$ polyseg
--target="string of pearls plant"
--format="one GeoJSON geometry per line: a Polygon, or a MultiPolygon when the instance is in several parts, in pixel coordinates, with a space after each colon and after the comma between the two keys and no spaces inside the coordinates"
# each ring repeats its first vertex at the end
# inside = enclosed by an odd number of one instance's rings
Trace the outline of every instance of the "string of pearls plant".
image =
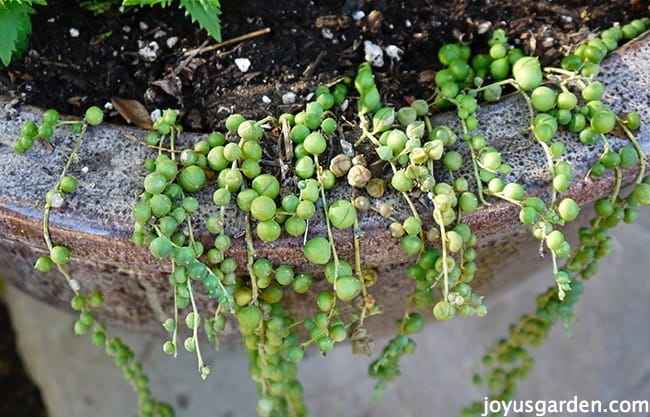
{"type": "Polygon", "coordinates": [[[103,304],[104,298],[100,291],[91,291],[82,288],[78,280],[73,277],[66,267],[71,257],[71,251],[65,246],[55,244],[51,238],[49,228],[49,212],[63,207],[67,196],[75,192],[79,183],[75,178],[67,174],[76,157],[81,146],[87,129],[102,123],[104,114],[100,108],[95,106],[88,108],[82,121],[68,121],[60,120],[58,111],[52,109],[44,111],[40,126],[31,120],[22,126],[22,138],[14,143],[14,150],[20,154],[32,147],[35,139],[51,140],[58,129],[68,125],[78,137],[58,180],[46,194],[42,222],[43,238],[49,253],[37,259],[34,266],[37,271],[45,273],[56,267],[67,283],[74,295],[70,303],[72,309],[79,312],[79,317],[74,324],[74,334],[79,335],[91,334],[92,343],[105,349],[107,355],[113,357],[116,366],[122,370],[125,381],[131,385],[139,400],[138,412],[140,416],[154,415],[162,417],[174,416],[173,408],[153,398],[149,385],[148,377],[143,373],[142,366],[135,358],[132,350],[118,337],[110,337],[105,324],[98,320],[93,313],[93,309],[103,304]]]}
{"type": "MultiPolygon", "coordinates": [[[[650,205],[650,180],[645,175],[644,154],[633,133],[641,126],[638,112],[617,116],[601,101],[606,87],[595,79],[602,59],[624,41],[644,32],[649,22],[646,18],[608,29],[565,57],[558,68],[542,68],[538,60],[509,45],[504,30],[493,32],[487,53],[473,54],[468,45],[446,44],[437,53],[443,67],[435,74],[435,95],[398,108],[384,104],[369,63],[361,64],[354,79],[346,77],[316,89],[313,99],[300,112],[251,121],[236,113],[225,120],[225,132],[214,132],[187,149],[177,147],[182,133],[175,110],[166,110],[143,141],[156,153],[144,163],[143,191],[133,208],[134,242],[148,246],[153,256],[170,262],[169,282],[174,294],[173,314],[162,324],[169,334],[161,349],[172,356],[182,349],[196,354],[198,373],[205,379],[211,371],[202,358],[203,337],[217,347],[228,320],[235,320],[251,362],[250,373],[259,390],[258,416],[302,416],[307,414],[296,367],[312,344],[325,355],[337,344],[349,339],[353,352],[372,354],[372,343],[364,320],[381,312],[371,292],[378,274],[362,264],[360,216],[375,215],[385,217],[389,234],[400,241],[405,257],[413,261],[406,273],[415,286],[396,325],[396,334],[368,369],[378,393],[400,373],[399,359],[416,348],[411,335],[423,330],[426,314],[441,320],[487,314],[482,296],[473,291],[477,236],[464,220],[466,214],[500,199],[519,207],[519,219],[540,242],[540,251],[550,253],[555,284],[537,298],[536,310],[512,326],[510,336],[497,342],[484,357],[474,382],[487,384],[492,399],[509,399],[516,393],[516,380],[525,376],[533,365],[529,349],[540,344],[555,321],[569,322],[583,286],[579,279],[593,276],[599,260],[611,251],[611,239],[606,232],[621,221],[632,222],[638,217],[638,205],[650,205]],[[531,123],[527,133],[534,145],[542,147],[552,179],[550,200],[527,196],[523,185],[501,179],[512,170],[505,156],[480,132],[477,111],[481,103],[499,100],[504,90],[518,93],[525,99],[531,123]],[[575,179],[572,165],[563,159],[566,144],[553,138],[559,129],[570,129],[581,143],[602,146],[602,155],[588,173],[595,178],[613,170],[617,182],[610,196],[596,202],[594,220],[580,231],[579,247],[572,249],[561,229],[576,218],[581,209],[573,199],[563,196],[575,179]],[[299,269],[258,256],[260,249],[284,234],[300,239],[307,268],[299,269]],[[282,304],[285,293],[309,293],[315,278],[309,271],[320,270],[329,286],[319,292],[311,317],[291,317],[282,304]],[[208,247],[196,237],[198,201],[194,194],[209,188],[214,201],[204,227],[213,237],[208,247]],[[234,233],[225,216],[234,209],[242,221],[247,260],[239,264],[230,253],[234,233]],[[461,132],[444,125],[434,126],[428,115],[441,110],[455,112],[460,120],[461,132]],[[621,169],[637,168],[639,172],[632,193],[621,196],[621,169]],[[354,248],[352,257],[343,257],[333,231],[349,232],[354,248]],[[397,193],[409,209],[403,213],[377,201],[387,192],[397,193]],[[218,302],[214,311],[198,311],[196,291],[203,291],[218,302]],[[606,137],[616,127],[624,132],[630,144],[615,150],[606,137]],[[342,103],[358,102],[355,122],[345,121],[342,103]],[[330,190],[341,181],[350,185],[347,198],[332,197],[330,190]],[[473,176],[462,175],[463,147],[468,150],[473,176]],[[323,233],[314,233],[309,226],[319,211],[324,221],[323,233]],[[354,144],[341,139],[343,128],[356,132],[354,144]]],[[[92,308],[103,302],[101,293],[83,291],[64,267],[70,258],[70,250],[51,241],[48,230],[49,211],[64,206],[66,196],[75,191],[76,180],[66,174],[86,130],[102,122],[103,113],[93,106],[81,122],[61,122],[53,109],[45,112],[40,126],[28,121],[13,148],[19,153],[29,150],[35,139],[52,140],[54,128],[69,124],[80,137],[60,178],[46,197],[42,232],[50,253],[35,262],[39,272],[57,266],[75,294],[71,306],[80,313],[74,333],[92,332],[92,340],[114,357],[140,398],[139,416],[172,415],[171,408],[152,399],[144,374],[128,348],[117,338],[108,338],[105,327],[93,317],[92,308]]],[[[476,416],[483,405],[476,403],[462,411],[462,416],[476,416]]]]}

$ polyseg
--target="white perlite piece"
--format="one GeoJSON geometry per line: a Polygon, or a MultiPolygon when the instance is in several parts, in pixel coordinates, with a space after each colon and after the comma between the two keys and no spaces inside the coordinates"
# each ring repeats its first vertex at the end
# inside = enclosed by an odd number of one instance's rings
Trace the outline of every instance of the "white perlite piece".
{"type": "Polygon", "coordinates": [[[251,65],[251,61],[247,58],[235,58],[234,61],[235,64],[241,72],[246,72],[250,69],[251,65]]]}
{"type": "Polygon", "coordinates": [[[162,111],[159,109],[154,109],[150,114],[150,118],[153,123],[154,123],[159,119],[162,117],[162,111]]]}
{"type": "Polygon", "coordinates": [[[361,10],[358,10],[352,13],[352,18],[356,21],[363,19],[365,16],[365,12],[361,10]]]}
{"type": "Polygon", "coordinates": [[[267,96],[265,95],[263,96],[262,97],[262,102],[266,104],[270,104],[272,100],[267,96]]]}
{"type": "Polygon", "coordinates": [[[69,33],[72,38],[76,38],[79,37],[80,33],[78,29],[74,28],[70,28],[69,31],[69,33]]]}
{"type": "Polygon", "coordinates": [[[484,22],[479,23],[477,27],[477,33],[479,34],[483,34],[487,33],[492,26],[492,23],[488,21],[484,21],[484,22]]]}
{"type": "Polygon", "coordinates": [[[382,48],[378,45],[377,45],[370,41],[366,40],[364,43],[364,48],[365,60],[371,63],[371,65],[376,67],[380,67],[384,65],[383,52],[382,48]]]}
{"type": "Polygon", "coordinates": [[[177,43],[179,39],[175,36],[171,36],[173,37],[169,37],[166,41],[166,44],[169,49],[172,49],[177,43]]]}
{"type": "Polygon", "coordinates": [[[355,153],[353,146],[351,143],[341,138],[340,142],[341,148],[343,153],[347,156],[351,158],[354,157],[355,153]]]}
{"type": "Polygon", "coordinates": [[[53,208],[58,208],[62,207],[64,203],[64,199],[62,193],[58,191],[52,193],[49,200],[50,202],[50,206],[53,208]]]}
{"type": "Polygon", "coordinates": [[[402,55],[404,51],[400,48],[395,45],[390,45],[384,49],[386,53],[387,56],[393,60],[398,62],[401,61],[402,55]]]}
{"type": "Polygon", "coordinates": [[[330,40],[334,38],[334,34],[331,29],[327,28],[323,28],[322,30],[322,34],[323,38],[330,40]]]}
{"type": "Polygon", "coordinates": [[[282,95],[282,103],[286,105],[293,104],[295,103],[296,99],[296,94],[292,92],[288,92],[282,95]]]}
{"type": "Polygon", "coordinates": [[[138,53],[141,58],[148,62],[153,62],[157,59],[160,48],[157,42],[153,41],[146,43],[139,40],[139,48],[138,53]]]}

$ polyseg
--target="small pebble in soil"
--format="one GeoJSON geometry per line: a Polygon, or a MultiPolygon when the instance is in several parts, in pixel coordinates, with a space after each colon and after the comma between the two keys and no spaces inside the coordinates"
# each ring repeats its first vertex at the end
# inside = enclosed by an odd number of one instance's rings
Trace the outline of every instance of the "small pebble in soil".
{"type": "Polygon", "coordinates": [[[78,29],[74,28],[70,28],[69,31],[69,33],[72,38],[76,38],[79,37],[80,33],[78,29]]]}
{"type": "Polygon", "coordinates": [[[380,67],[384,65],[383,55],[383,51],[381,47],[377,45],[370,41],[366,40],[364,43],[364,50],[365,60],[371,63],[371,65],[376,67],[380,67]]]}
{"type": "Polygon", "coordinates": [[[238,69],[242,72],[246,72],[250,69],[251,65],[251,61],[247,58],[236,58],[235,57],[234,62],[238,69]]]}
{"type": "Polygon", "coordinates": [[[430,84],[434,82],[435,73],[431,70],[424,70],[417,74],[417,82],[420,84],[430,84]]]}
{"type": "Polygon", "coordinates": [[[104,107],[105,110],[112,110],[113,108],[113,104],[110,102],[106,102],[103,107],[104,107]]]}
{"type": "Polygon", "coordinates": [[[368,15],[368,26],[370,30],[371,33],[376,33],[380,31],[382,26],[383,18],[383,13],[377,10],[372,10],[368,15]]]}
{"type": "Polygon", "coordinates": [[[286,105],[293,104],[295,103],[296,99],[296,94],[292,92],[288,92],[282,95],[282,103],[286,105]]]}
{"type": "Polygon", "coordinates": [[[265,95],[263,96],[262,97],[262,102],[266,104],[270,104],[272,100],[267,96],[265,95]]]}
{"type": "Polygon", "coordinates": [[[138,53],[140,57],[144,60],[148,62],[153,62],[157,59],[160,47],[157,42],[153,41],[146,43],[142,41],[138,41],[139,47],[138,53]]]}
{"type": "Polygon", "coordinates": [[[142,21],[140,23],[139,21],[139,26],[140,30],[144,31],[148,30],[149,27],[147,23],[142,21]]]}
{"type": "Polygon", "coordinates": [[[405,22],[405,26],[406,28],[410,28],[412,26],[412,22],[408,19],[406,19],[405,22]]]}
{"type": "Polygon", "coordinates": [[[14,106],[15,106],[20,102],[16,99],[13,99],[7,104],[3,107],[4,112],[5,111],[8,118],[11,119],[17,116],[18,112],[15,108],[14,106]]]}
{"type": "Polygon", "coordinates": [[[122,31],[126,33],[130,33],[131,31],[131,27],[127,25],[125,25],[122,27],[122,31]]]}
{"type": "Polygon", "coordinates": [[[153,36],[154,39],[159,39],[165,37],[167,33],[163,30],[159,30],[155,32],[153,36]]]}

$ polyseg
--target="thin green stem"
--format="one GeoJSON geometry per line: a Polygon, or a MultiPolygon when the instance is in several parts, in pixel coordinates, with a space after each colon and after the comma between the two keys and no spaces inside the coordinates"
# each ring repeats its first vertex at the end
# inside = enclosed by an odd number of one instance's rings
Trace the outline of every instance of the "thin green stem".
{"type": "Polygon", "coordinates": [[[199,314],[194,297],[192,288],[191,279],[188,279],[187,282],[188,291],[194,315],[193,330],[192,337],[197,358],[197,362],[198,370],[200,374],[202,379],[206,379],[209,373],[209,367],[205,365],[202,357],[200,349],[200,345],[198,336],[199,320],[199,314]]]}
{"type": "Polygon", "coordinates": [[[356,274],[360,281],[362,285],[361,289],[364,303],[359,320],[359,323],[362,324],[365,318],[367,309],[366,301],[368,296],[368,292],[366,286],[361,267],[361,255],[359,233],[359,226],[358,219],[356,216],[354,220],[353,231],[353,238],[354,256],[355,270],[356,274]]]}
{"type": "Polygon", "coordinates": [[[631,130],[627,126],[627,125],[619,120],[619,124],[632,144],[633,147],[637,153],[639,160],[640,165],[638,174],[635,182],[638,184],[642,182],[645,175],[646,164],[645,159],[645,154],[640,144],[631,130]]]}
{"type": "Polygon", "coordinates": [[[314,161],[316,165],[317,169],[317,176],[319,185],[319,189],[321,196],[321,200],[326,224],[326,228],[328,237],[332,251],[332,256],[334,261],[335,271],[334,284],[334,289],[336,289],[336,283],[338,278],[339,264],[339,260],[336,249],[333,236],[332,229],[328,214],[328,205],[326,197],[325,190],[322,183],[322,168],[319,163],[318,156],[314,154],[314,161]]]}
{"type": "Polygon", "coordinates": [[[245,238],[247,250],[247,268],[250,278],[251,283],[252,299],[252,303],[257,304],[259,290],[257,284],[257,279],[254,270],[254,261],[255,251],[254,247],[251,223],[250,219],[250,215],[247,213],[245,217],[245,238]]]}
{"type": "Polygon", "coordinates": [[[170,138],[170,146],[171,160],[174,161],[176,160],[176,156],[174,151],[175,147],[175,139],[177,131],[177,128],[174,126],[171,127],[170,138]]]}
{"type": "MultiPolygon", "coordinates": [[[[69,155],[65,165],[53,189],[56,190],[59,188],[61,181],[66,175],[76,156],[80,147],[83,142],[83,138],[87,130],[87,125],[84,123],[78,138],[72,150],[69,155]]],[[[51,203],[46,200],[43,213],[42,232],[44,240],[49,251],[51,251],[54,246],[52,242],[49,230],[49,217],[51,209],[51,203]]],[[[61,264],[57,264],[57,268],[65,278],[69,286],[76,295],[78,295],[80,290],[78,281],[72,278],[72,277],[61,264]]]]}
{"type": "Polygon", "coordinates": [[[614,204],[616,203],[616,200],[620,192],[620,191],[622,184],[622,171],[620,167],[615,168],[615,184],[614,189],[610,197],[610,202],[614,204]]]}
{"type": "Polygon", "coordinates": [[[447,262],[446,234],[444,223],[444,219],[441,212],[433,200],[434,206],[434,214],[433,212],[434,219],[439,226],[440,231],[441,251],[444,282],[444,286],[443,293],[445,301],[448,301],[449,287],[449,274],[447,262]]]}
{"type": "MultiPolygon", "coordinates": [[[[335,292],[336,292],[339,273],[340,263],[336,248],[335,242],[333,236],[332,229],[328,214],[328,205],[322,179],[322,167],[320,166],[318,156],[314,154],[314,162],[316,166],[316,171],[319,189],[321,196],[321,200],[325,219],[328,238],[332,253],[332,257],[334,262],[334,276],[332,285],[335,292]]],[[[333,300],[332,305],[328,313],[328,324],[334,314],[335,309],[338,297],[334,297],[333,300]]]]}
{"type": "MultiPolygon", "coordinates": [[[[177,303],[178,293],[176,284],[173,287],[174,309],[174,327],[172,335],[172,343],[175,348],[173,357],[176,358],[178,354],[178,347],[177,343],[178,337],[178,319],[179,317],[177,303]]],[[[172,265],[172,270],[174,268],[172,265]]]]}
{"type": "Polygon", "coordinates": [[[469,134],[469,130],[464,119],[461,119],[461,124],[463,131],[463,135],[465,140],[468,144],[470,151],[474,174],[477,186],[478,197],[481,203],[487,206],[492,205],[486,201],[484,196],[485,194],[482,181],[480,177],[478,162],[478,157],[476,153],[469,140],[470,136],[469,134]]]}
{"type": "Polygon", "coordinates": [[[476,93],[481,92],[489,88],[496,86],[511,85],[516,87],[516,84],[514,79],[510,78],[495,82],[472,89],[468,92],[472,92],[476,93]]]}

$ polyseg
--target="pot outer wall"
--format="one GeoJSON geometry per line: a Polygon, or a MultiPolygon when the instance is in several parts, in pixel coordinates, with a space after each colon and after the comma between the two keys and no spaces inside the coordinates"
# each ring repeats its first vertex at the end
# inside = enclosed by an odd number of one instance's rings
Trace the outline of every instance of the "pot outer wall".
{"type": "MultiPolygon", "coordinates": [[[[173,293],[167,278],[170,264],[153,258],[146,247],[134,245],[130,240],[132,229],[131,209],[141,191],[144,160],[152,154],[145,146],[128,139],[129,134],[143,139],[145,131],[122,126],[103,125],[89,130],[70,173],[80,181],[77,191],[67,198],[64,207],[50,213],[50,230],[53,242],[69,247],[73,254],[67,267],[86,293],[96,289],[104,292],[105,304],[95,311],[100,319],[126,327],[160,332],[160,322],[173,314],[173,293]]],[[[24,106],[17,107],[8,97],[0,97],[0,182],[0,275],[22,290],[50,304],[68,309],[72,293],[63,277],[55,269],[43,275],[32,268],[35,260],[46,252],[42,234],[42,215],[45,194],[56,182],[75,138],[67,132],[57,133],[52,147],[39,142],[25,154],[17,155],[10,149],[24,122],[39,119],[43,110],[24,106]]],[[[551,262],[539,256],[539,243],[518,220],[518,208],[508,203],[497,201],[462,218],[478,236],[477,275],[472,285],[476,294],[487,295],[516,284],[536,269],[551,262]]],[[[524,100],[516,95],[482,107],[478,113],[480,123],[477,131],[486,136],[490,144],[504,153],[504,160],[515,168],[504,180],[515,180],[525,185],[529,196],[549,197],[551,190],[544,153],[526,131],[529,118],[524,100]]],[[[387,232],[388,221],[373,212],[360,214],[362,264],[367,268],[375,268],[379,274],[377,283],[368,289],[386,315],[369,318],[366,322],[371,331],[393,331],[394,320],[402,315],[405,299],[414,286],[404,273],[413,260],[406,259],[397,240],[387,232]]],[[[650,67],[646,64],[650,51],[650,36],[646,34],[613,54],[602,64],[600,79],[608,86],[605,101],[618,114],[639,110],[644,123],[637,136],[645,153],[650,153],[650,131],[647,126],[650,116],[650,67]]],[[[302,254],[302,239],[283,237],[270,245],[256,245],[257,257],[266,257],[275,264],[286,263],[311,273],[302,254]]],[[[563,131],[556,136],[567,146],[567,159],[574,166],[576,177],[582,179],[603,150],[600,146],[585,147],[578,140],[577,135],[563,131]]],[[[610,193],[614,185],[614,175],[578,181],[566,194],[584,206],[610,193]]],[[[205,217],[217,211],[211,200],[210,186],[197,195],[203,206],[193,222],[197,234],[208,248],[212,238],[203,226],[205,217]]],[[[287,294],[282,302],[296,317],[306,317],[316,312],[315,296],[287,294]]],[[[353,259],[352,231],[334,231],[338,255],[347,260],[353,259]]],[[[226,231],[232,236],[243,236],[243,219],[232,206],[226,212],[226,231]]],[[[398,195],[389,193],[379,201],[393,204],[397,218],[408,216],[408,209],[398,195]]],[[[434,125],[448,125],[458,133],[460,127],[454,114],[442,114],[431,119],[434,125]]],[[[241,237],[234,240],[230,253],[243,266],[246,254],[244,241],[241,237]]],[[[196,293],[200,312],[213,311],[217,301],[208,299],[199,289],[196,293]]],[[[309,236],[325,236],[321,212],[310,225],[309,236]]],[[[351,196],[349,187],[339,186],[328,192],[328,201],[351,196]]],[[[189,145],[201,139],[204,135],[186,133],[180,140],[189,145]]],[[[422,213],[431,212],[432,207],[416,195],[415,202],[422,213]]],[[[325,289],[329,285],[320,274],[315,274],[315,290],[325,289]]],[[[590,217],[583,213],[567,235],[575,235],[578,225],[586,223],[590,217]]],[[[624,184],[632,183],[638,170],[624,170],[624,184]]],[[[610,142],[616,150],[629,142],[612,136],[610,142]]],[[[468,165],[462,170],[469,180],[472,176],[468,165]]],[[[555,282],[549,273],[549,286],[555,282]]],[[[465,148],[464,161],[470,160],[465,148]]]]}

